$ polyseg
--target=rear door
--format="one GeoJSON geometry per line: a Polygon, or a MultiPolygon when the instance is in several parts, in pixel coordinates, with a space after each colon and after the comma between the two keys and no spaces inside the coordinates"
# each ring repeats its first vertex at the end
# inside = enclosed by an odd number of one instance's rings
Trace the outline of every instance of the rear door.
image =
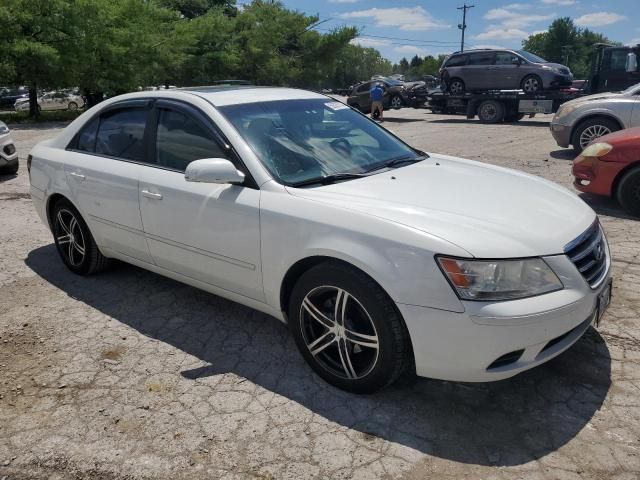
{"type": "Polygon", "coordinates": [[[194,279],[258,300],[263,300],[260,254],[260,190],[252,185],[239,185],[186,182],[184,175],[185,167],[192,161],[205,158],[228,158],[239,168],[244,169],[231,149],[221,137],[210,118],[195,108],[181,102],[159,100],[154,109],[150,142],[153,161],[142,169],[140,179],[140,211],[151,255],[158,266],[194,279]]]}
{"type": "Polygon", "coordinates": [[[487,90],[500,88],[494,84],[494,80],[491,69],[494,61],[494,52],[489,51],[485,52],[478,52],[470,53],[467,65],[464,68],[464,74],[463,79],[465,83],[467,90],[487,90]]]}
{"type": "Polygon", "coordinates": [[[520,60],[518,56],[513,53],[506,51],[498,51],[495,55],[494,65],[490,67],[490,81],[496,88],[503,89],[519,89],[520,77],[519,73],[521,69],[520,60]]]}
{"type": "Polygon", "coordinates": [[[67,149],[65,168],[68,184],[72,193],[72,200],[82,213],[99,245],[133,258],[147,262],[152,262],[144,237],[138,199],[138,179],[146,154],[144,145],[149,101],[132,101],[114,105],[91,120],[78,134],[67,149]]]}

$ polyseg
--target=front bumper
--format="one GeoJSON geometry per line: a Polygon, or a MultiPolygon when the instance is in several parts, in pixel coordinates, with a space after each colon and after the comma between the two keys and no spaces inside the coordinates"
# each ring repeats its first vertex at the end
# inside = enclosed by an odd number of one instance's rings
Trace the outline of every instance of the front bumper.
{"type": "Polygon", "coordinates": [[[574,160],[572,171],[574,178],[574,186],[578,191],[605,196],[613,196],[613,184],[618,175],[628,164],[622,163],[604,161],[599,158],[585,157],[581,155],[574,160]]]}
{"type": "Polygon", "coordinates": [[[555,74],[550,80],[549,87],[554,88],[560,88],[565,87],[572,86],[573,82],[573,75],[555,74]]]}
{"type": "Polygon", "coordinates": [[[571,139],[572,127],[570,126],[559,123],[552,121],[550,127],[551,133],[557,144],[559,146],[563,148],[568,148],[571,144],[571,139]]]}
{"type": "Polygon", "coordinates": [[[494,381],[508,378],[541,364],[560,354],[576,342],[595,319],[598,297],[609,284],[610,270],[598,288],[592,289],[578,272],[574,264],[563,254],[544,258],[565,284],[563,290],[535,297],[512,301],[490,303],[480,302],[463,302],[466,312],[460,313],[408,305],[398,305],[409,331],[413,346],[417,374],[421,376],[453,381],[476,382],[494,381]],[[514,362],[495,362],[512,353],[521,352],[514,362]]]}

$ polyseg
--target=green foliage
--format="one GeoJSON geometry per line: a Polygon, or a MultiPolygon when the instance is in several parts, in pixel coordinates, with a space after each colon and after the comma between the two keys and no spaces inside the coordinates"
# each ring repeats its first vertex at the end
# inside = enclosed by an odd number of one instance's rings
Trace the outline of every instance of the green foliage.
{"type": "Polygon", "coordinates": [[[531,52],[544,58],[549,61],[567,65],[573,72],[576,79],[587,79],[591,71],[591,64],[595,43],[614,43],[601,34],[577,27],[569,17],[555,19],[546,32],[536,34],[523,41],[523,49],[531,52]]]}
{"type": "Polygon", "coordinates": [[[439,70],[446,57],[445,55],[440,55],[436,57],[431,56],[421,57],[417,55],[412,58],[410,62],[405,58],[401,59],[399,63],[393,66],[393,71],[405,75],[406,80],[419,80],[428,74],[439,78],[439,70]]]}
{"type": "Polygon", "coordinates": [[[389,75],[393,72],[392,65],[388,60],[384,59],[378,51],[372,48],[365,48],[355,45],[350,44],[343,48],[337,59],[334,73],[326,85],[328,87],[346,87],[354,84],[360,81],[369,79],[374,75],[389,75]]]}
{"type": "Polygon", "coordinates": [[[54,110],[52,111],[44,111],[35,119],[29,115],[29,112],[12,112],[2,113],[0,116],[0,120],[1,120],[10,126],[14,124],[33,123],[34,121],[39,122],[69,122],[73,120],[83,113],[81,110],[72,111],[64,110],[54,110]]]}

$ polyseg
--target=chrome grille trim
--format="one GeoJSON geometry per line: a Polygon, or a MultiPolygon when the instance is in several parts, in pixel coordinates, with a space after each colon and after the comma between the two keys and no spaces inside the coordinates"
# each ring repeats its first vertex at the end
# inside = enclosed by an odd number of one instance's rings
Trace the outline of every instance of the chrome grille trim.
{"type": "Polygon", "coordinates": [[[565,247],[564,251],[567,256],[576,267],[591,288],[597,288],[607,275],[608,269],[610,262],[608,248],[602,227],[597,219],[585,232],[565,247]]]}

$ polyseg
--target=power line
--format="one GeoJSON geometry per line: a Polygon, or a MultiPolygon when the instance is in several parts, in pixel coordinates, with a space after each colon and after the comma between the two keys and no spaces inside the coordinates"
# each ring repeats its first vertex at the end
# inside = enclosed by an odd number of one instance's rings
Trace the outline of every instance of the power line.
{"type": "MultiPolygon", "coordinates": [[[[457,46],[459,43],[450,41],[446,42],[444,41],[430,40],[423,40],[411,39],[399,37],[395,37],[375,35],[363,34],[365,35],[360,35],[356,38],[370,38],[377,39],[394,40],[408,42],[418,45],[421,44],[425,44],[425,46],[444,46],[442,47],[457,46]]],[[[331,31],[330,29],[316,28],[316,30],[323,31],[331,31]]]]}
{"type": "Polygon", "coordinates": [[[462,23],[458,25],[458,27],[462,32],[461,39],[461,43],[460,52],[464,51],[464,49],[465,31],[467,27],[466,22],[466,18],[467,10],[468,10],[475,7],[475,5],[471,5],[467,6],[466,3],[461,7],[456,8],[459,10],[463,10],[463,19],[462,23]]]}

